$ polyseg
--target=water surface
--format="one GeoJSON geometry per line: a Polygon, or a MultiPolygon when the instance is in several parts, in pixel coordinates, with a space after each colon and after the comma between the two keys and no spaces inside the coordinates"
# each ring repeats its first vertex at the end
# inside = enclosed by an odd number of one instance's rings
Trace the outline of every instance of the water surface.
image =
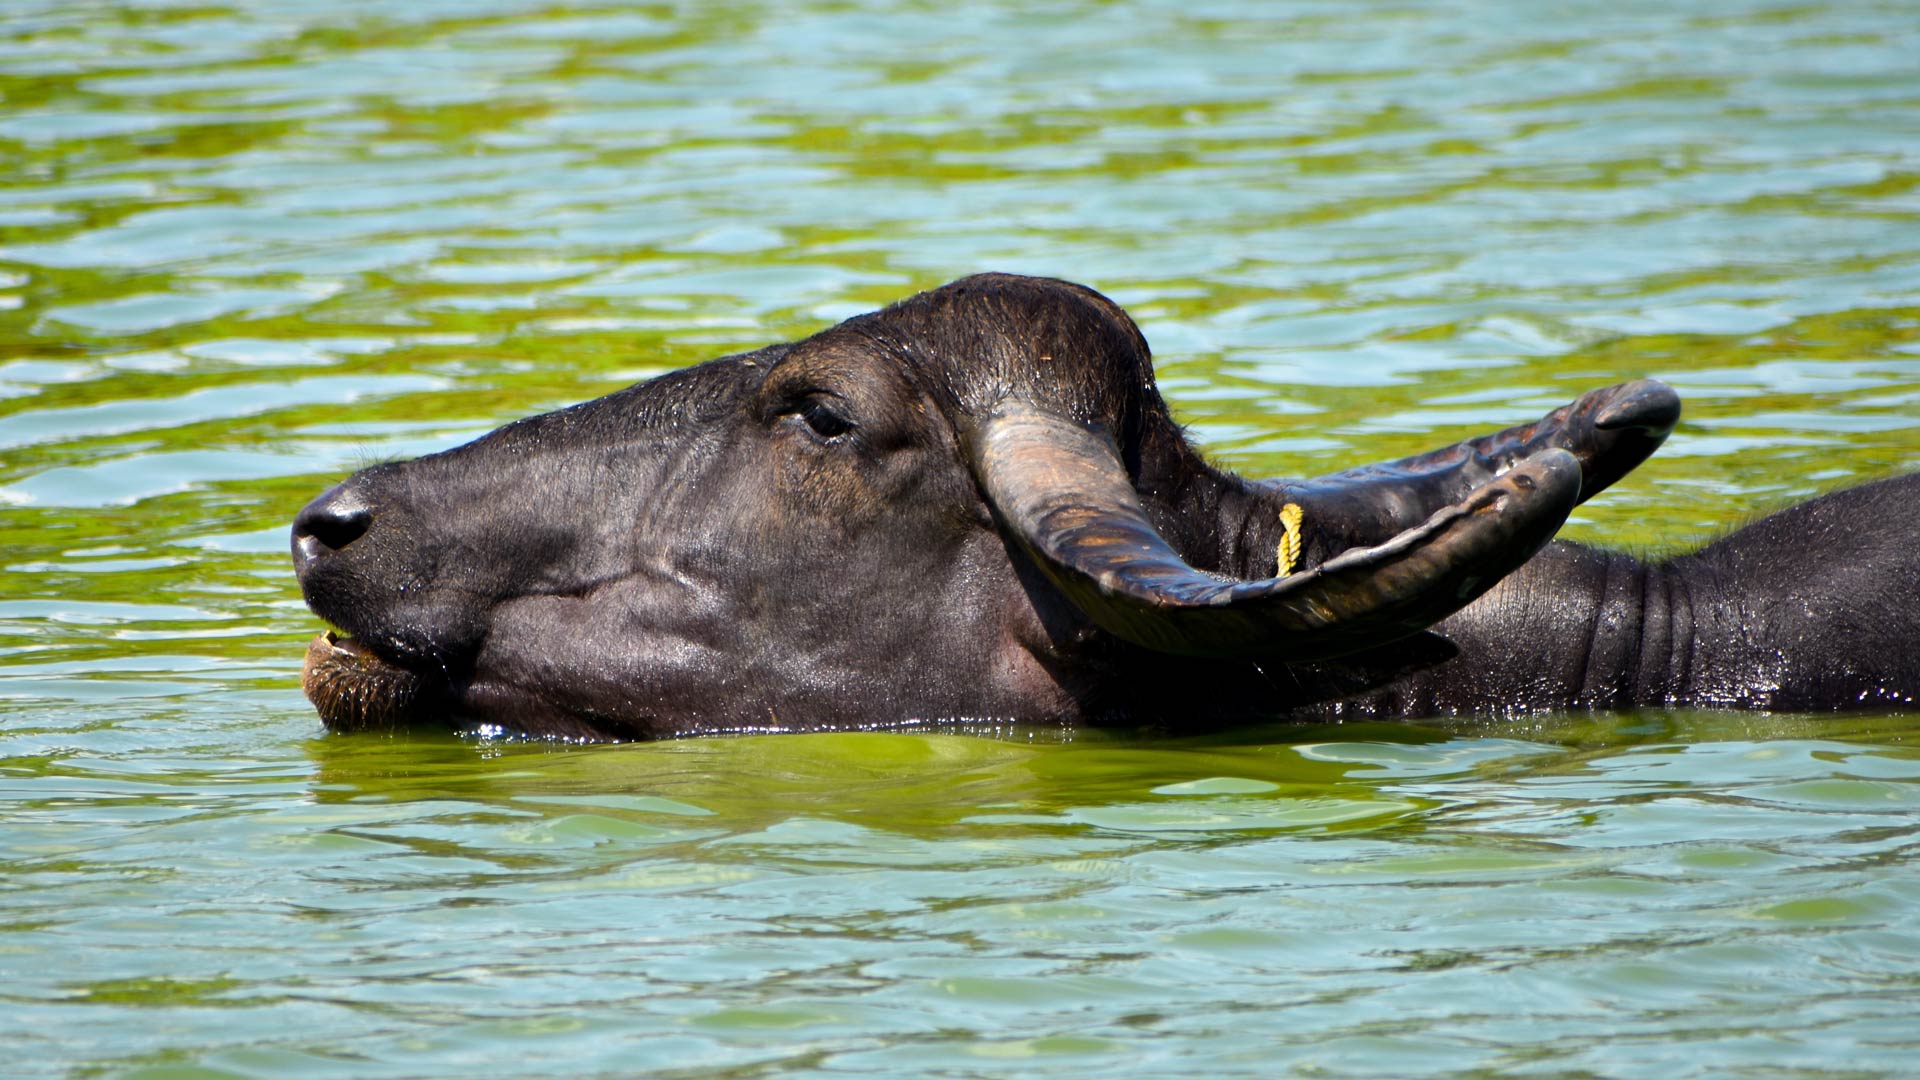
{"type": "Polygon", "coordinates": [[[1595,385],[1650,374],[1681,388],[1688,418],[1655,461],[1579,513],[1572,536],[1671,551],[1798,496],[1920,465],[1920,30],[1905,3],[1571,4],[935,3],[13,3],[0,27],[0,1037],[19,1076],[1337,1076],[1910,1076],[1920,1007],[1920,712],[1830,718],[1674,712],[1261,729],[1185,739],[1019,729],[747,738],[600,748],[324,736],[295,683],[312,632],[285,558],[286,524],[303,501],[360,464],[452,446],[502,422],[704,358],[784,339],[977,269],[1046,273],[1095,284],[1135,312],[1182,420],[1226,462],[1262,475],[1308,474],[1420,449],[1535,415],[1595,385]]]}

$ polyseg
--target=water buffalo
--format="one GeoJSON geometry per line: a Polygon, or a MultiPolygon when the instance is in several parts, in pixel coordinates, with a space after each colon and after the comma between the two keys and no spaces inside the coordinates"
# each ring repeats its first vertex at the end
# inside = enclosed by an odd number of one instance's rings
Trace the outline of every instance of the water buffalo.
{"type": "Polygon", "coordinates": [[[1920,474],[1841,491],[1765,519],[1695,553],[1652,563],[1550,539],[1572,508],[1641,463],[1679,418],[1675,392],[1650,380],[1595,391],[1531,424],[1416,457],[1303,481],[1249,481],[1209,465],[1182,435],[1156,389],[1145,339],[1120,307],[1091,289],[1051,280],[984,274],[913,297],[800,341],[713,360],[562,410],[517,421],[455,450],[360,471],[304,507],[292,528],[292,553],[307,604],[342,632],[311,643],[303,685],[328,728],[343,731],[447,723],[591,740],[1011,718],[1064,724],[1149,722],[1167,728],[1289,716],[1372,716],[1655,705],[1821,710],[1910,704],[1920,683],[1920,474]]]}

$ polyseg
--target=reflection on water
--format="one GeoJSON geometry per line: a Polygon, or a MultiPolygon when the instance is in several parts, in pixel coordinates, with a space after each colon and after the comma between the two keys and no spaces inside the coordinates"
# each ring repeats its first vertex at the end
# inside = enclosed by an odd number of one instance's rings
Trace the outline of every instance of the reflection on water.
{"type": "Polygon", "coordinates": [[[847,4],[276,3],[93,5],[23,0],[0,31],[0,849],[8,1070],[28,1075],[926,1074],[1325,1075],[1893,1075],[1910,1068],[1920,905],[1912,880],[1919,715],[1835,719],[1679,713],[1260,730],[1182,739],[1017,729],[722,740],[586,750],[439,739],[326,739],[292,684],[312,630],[283,554],[292,511],[351,468],[456,444],[496,424],[706,357],[796,335],[964,273],[991,267],[1087,280],[1136,312],[1182,420],[1233,464],[1264,474],[1303,474],[1415,450],[1536,414],[1598,383],[1655,374],[1682,389],[1688,418],[1656,461],[1580,513],[1578,535],[1670,549],[1792,496],[1920,464],[1920,25],[1902,3],[1403,7],[1233,3],[847,4]]]}

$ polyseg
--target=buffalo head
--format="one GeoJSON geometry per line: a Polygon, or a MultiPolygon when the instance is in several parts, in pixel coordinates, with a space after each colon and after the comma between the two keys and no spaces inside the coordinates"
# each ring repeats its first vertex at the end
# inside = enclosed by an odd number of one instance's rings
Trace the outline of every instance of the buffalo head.
{"type": "Polygon", "coordinates": [[[557,412],[519,420],[455,450],[360,471],[301,510],[293,529],[293,557],[307,604],[344,634],[322,634],[309,648],[304,687],[330,729],[349,730],[451,722],[568,738],[640,738],[714,731],[849,728],[968,717],[1085,722],[1267,715],[1385,679],[1445,645],[1422,630],[1467,604],[1545,544],[1575,504],[1637,465],[1672,428],[1678,401],[1657,382],[1599,390],[1533,424],[1411,459],[1302,482],[1250,482],[1210,467],[1184,439],[1156,390],[1145,339],[1120,307],[1084,286],[988,274],[963,280],[792,343],[711,361],[557,412]]]}

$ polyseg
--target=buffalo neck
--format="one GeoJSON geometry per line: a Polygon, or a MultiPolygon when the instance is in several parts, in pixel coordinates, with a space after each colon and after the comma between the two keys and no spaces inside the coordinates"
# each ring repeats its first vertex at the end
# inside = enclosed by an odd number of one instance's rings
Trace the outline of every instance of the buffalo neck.
{"type": "Polygon", "coordinates": [[[1508,713],[1552,710],[1666,707],[1804,708],[1803,693],[1787,685],[1805,678],[1780,670],[1779,652],[1754,639],[1755,615],[1710,560],[1688,555],[1656,562],[1567,542],[1554,542],[1478,600],[1433,628],[1459,650],[1456,657],[1395,680],[1388,686],[1314,710],[1344,716],[1415,716],[1508,713]]]}
{"type": "Polygon", "coordinates": [[[1719,619],[1695,599],[1698,585],[1683,565],[1644,561],[1627,554],[1556,541],[1473,604],[1435,627],[1461,650],[1461,655],[1441,667],[1416,675],[1394,691],[1413,698],[1396,704],[1405,710],[1429,702],[1428,712],[1449,713],[1559,709],[1613,709],[1687,703],[1698,699],[1702,672],[1696,670],[1698,633],[1719,619]]]}
{"type": "MultiPolygon", "coordinates": [[[[1555,542],[1477,601],[1434,628],[1460,649],[1456,658],[1392,680],[1391,685],[1312,709],[1346,715],[1405,716],[1575,708],[1611,709],[1688,703],[1752,706],[1750,679],[1722,679],[1718,673],[1738,645],[1739,619],[1727,610],[1711,567],[1692,557],[1656,562],[1567,542],[1555,542]],[[1699,642],[1720,643],[1701,655],[1699,642]]],[[[1208,468],[1185,485],[1183,506],[1186,521],[1207,523],[1184,531],[1188,557],[1202,568],[1251,580],[1279,571],[1290,531],[1297,534],[1297,569],[1317,565],[1358,541],[1375,542],[1385,538],[1355,538],[1338,522],[1316,521],[1312,509],[1290,526],[1285,508],[1310,489],[1286,481],[1252,481],[1208,468]]]]}

